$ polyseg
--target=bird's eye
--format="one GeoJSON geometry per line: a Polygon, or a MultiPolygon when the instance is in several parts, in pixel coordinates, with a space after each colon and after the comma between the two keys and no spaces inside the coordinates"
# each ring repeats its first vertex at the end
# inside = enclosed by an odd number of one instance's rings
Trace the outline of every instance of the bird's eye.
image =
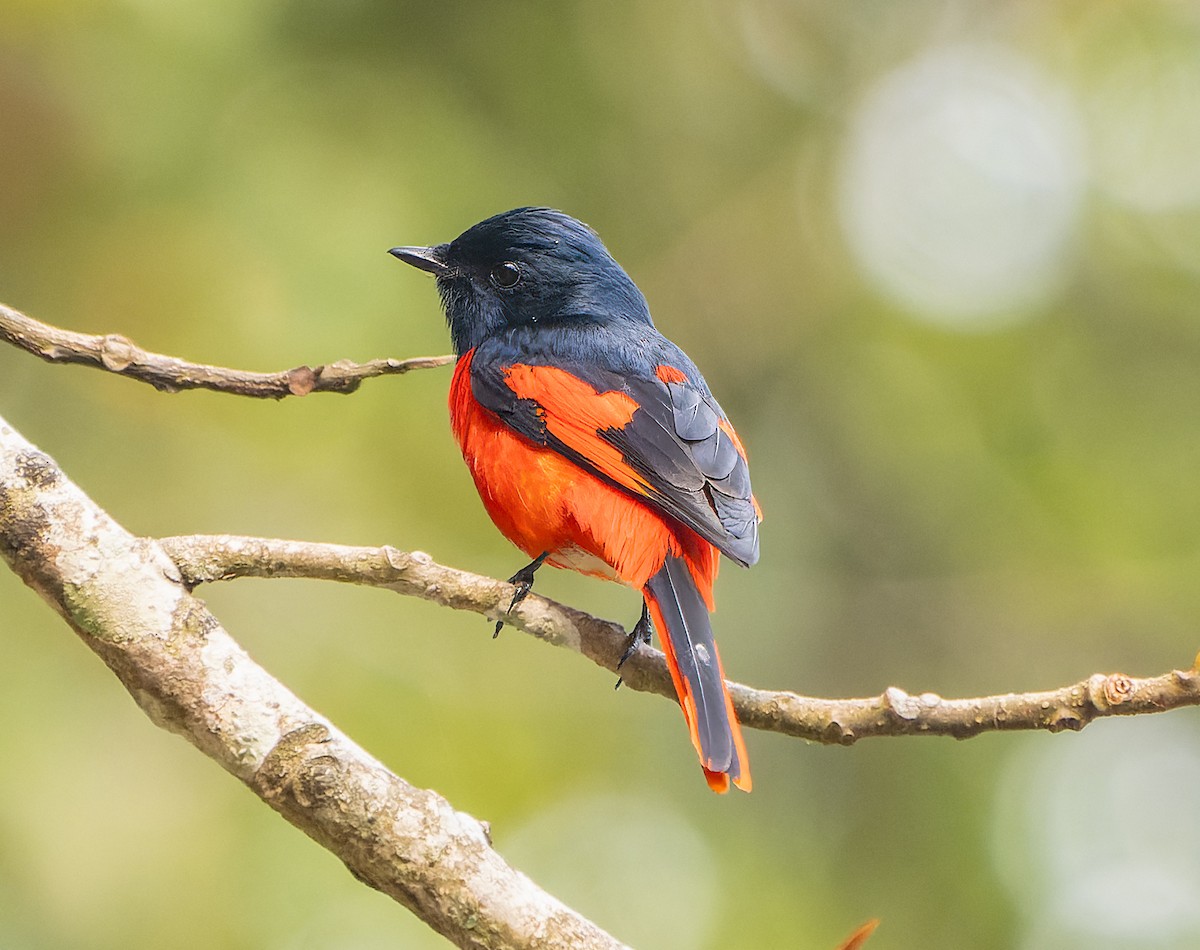
{"type": "Polygon", "coordinates": [[[521,271],[517,264],[512,262],[503,262],[493,267],[489,276],[492,283],[499,288],[506,289],[514,287],[521,280],[521,271]]]}

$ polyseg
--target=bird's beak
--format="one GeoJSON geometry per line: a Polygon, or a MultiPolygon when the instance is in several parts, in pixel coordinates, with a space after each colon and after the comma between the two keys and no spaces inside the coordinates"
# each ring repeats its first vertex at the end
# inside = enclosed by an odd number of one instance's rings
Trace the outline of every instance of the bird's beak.
{"type": "Polygon", "coordinates": [[[405,262],[422,270],[441,276],[449,273],[450,269],[445,256],[447,245],[442,245],[423,247],[416,246],[391,248],[388,253],[405,262]]]}

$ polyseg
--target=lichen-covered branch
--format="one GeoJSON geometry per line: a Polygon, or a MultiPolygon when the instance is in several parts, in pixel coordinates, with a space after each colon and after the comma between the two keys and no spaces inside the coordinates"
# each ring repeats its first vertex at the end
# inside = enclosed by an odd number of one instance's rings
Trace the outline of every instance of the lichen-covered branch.
{"type": "Polygon", "coordinates": [[[352,393],[365,379],[386,375],[396,375],[419,369],[443,366],[453,361],[453,356],[418,357],[406,359],[376,359],[362,364],[344,360],[314,367],[302,366],[274,373],[259,373],[194,363],[144,350],[125,337],[116,334],[92,335],[65,330],[39,322],[16,310],[0,303],[0,338],[49,362],[82,364],[145,382],[164,392],[176,392],[188,389],[205,389],[248,397],[280,399],[289,396],[302,396],[314,392],[352,393]]]}
{"type": "Polygon", "coordinates": [[[397,777],[252,661],[190,590],[177,567],[156,541],[134,537],[108,516],[59,470],[57,465],[0,419],[0,557],[50,604],[114,672],[154,723],[181,735],[247,785],[281,815],[338,856],[358,879],[392,896],[461,948],[617,948],[616,940],[542,890],[491,849],[487,828],[432,791],[417,788],[397,777]]]}
{"type": "MultiPolygon", "coordinates": [[[[866,736],[939,735],[966,738],[986,732],[1006,730],[1078,730],[1096,718],[1157,712],[1200,704],[1200,675],[1195,668],[1144,678],[1102,673],[1054,690],[949,700],[930,693],[913,696],[893,686],[876,697],[856,699],[823,699],[730,683],[734,703],[743,725],[831,744],[850,744],[866,736]]],[[[405,553],[389,547],[375,548],[227,536],[191,536],[161,541],[189,584],[245,577],[284,577],[325,579],[379,587],[498,619],[508,606],[512,588],[506,583],[439,564],[422,552],[405,553]]],[[[530,593],[505,622],[544,641],[575,650],[614,673],[628,640],[624,628],[530,593]]],[[[664,660],[659,652],[643,647],[620,669],[625,683],[633,689],[675,696],[664,660]]]]}

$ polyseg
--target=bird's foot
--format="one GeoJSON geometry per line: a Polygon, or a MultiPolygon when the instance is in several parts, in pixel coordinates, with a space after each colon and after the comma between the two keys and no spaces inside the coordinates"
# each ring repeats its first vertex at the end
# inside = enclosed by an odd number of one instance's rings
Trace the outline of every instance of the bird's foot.
{"type": "MultiPolygon", "coordinates": [[[[528,594],[532,589],[535,578],[535,573],[544,563],[550,552],[544,552],[508,579],[508,583],[514,585],[515,589],[506,614],[510,613],[528,594]]],[[[496,624],[492,639],[497,638],[504,625],[504,619],[499,619],[496,624]]]]}
{"type": "MultiPolygon", "coordinates": [[[[644,600],[641,616],[628,635],[626,648],[617,664],[618,671],[630,657],[636,652],[639,645],[643,643],[648,645],[651,641],[652,626],[647,605],[644,600]]],[[[613,689],[619,689],[623,680],[619,677],[613,689]]]]}

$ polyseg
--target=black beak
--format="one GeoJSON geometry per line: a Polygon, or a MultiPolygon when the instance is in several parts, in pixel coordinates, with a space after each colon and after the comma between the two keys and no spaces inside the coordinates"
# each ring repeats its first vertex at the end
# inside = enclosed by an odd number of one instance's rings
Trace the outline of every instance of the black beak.
{"type": "Polygon", "coordinates": [[[405,262],[422,270],[441,276],[449,273],[450,269],[445,257],[447,245],[438,245],[430,247],[395,247],[390,249],[388,253],[405,262]]]}

